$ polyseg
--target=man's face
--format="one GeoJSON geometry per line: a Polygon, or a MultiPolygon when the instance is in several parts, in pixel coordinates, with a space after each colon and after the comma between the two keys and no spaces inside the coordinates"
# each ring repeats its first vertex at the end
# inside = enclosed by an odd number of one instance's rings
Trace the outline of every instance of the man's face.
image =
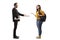
{"type": "Polygon", "coordinates": [[[16,4],[15,7],[18,8],[18,4],[16,4]]]}

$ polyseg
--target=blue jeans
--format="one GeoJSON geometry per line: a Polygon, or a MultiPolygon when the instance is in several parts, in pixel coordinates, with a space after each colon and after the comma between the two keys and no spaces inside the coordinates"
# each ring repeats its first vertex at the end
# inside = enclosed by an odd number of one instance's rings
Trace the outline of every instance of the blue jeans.
{"type": "Polygon", "coordinates": [[[42,24],[43,22],[39,20],[37,20],[37,26],[39,34],[40,36],[42,32],[41,28],[42,26],[42,24]]]}

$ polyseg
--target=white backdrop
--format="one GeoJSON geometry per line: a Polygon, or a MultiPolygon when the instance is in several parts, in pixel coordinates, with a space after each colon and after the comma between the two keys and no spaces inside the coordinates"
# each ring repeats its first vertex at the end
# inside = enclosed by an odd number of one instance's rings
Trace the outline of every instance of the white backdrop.
{"type": "Polygon", "coordinates": [[[19,7],[18,8],[19,12],[24,14],[31,15],[28,17],[23,17],[19,18],[22,20],[18,23],[17,31],[17,35],[21,36],[19,37],[21,38],[17,40],[37,40],[39,39],[36,39],[37,34],[38,36],[38,31],[36,25],[36,21],[35,17],[30,13],[34,13],[35,14],[36,9],[36,5],[39,4],[41,5],[42,9],[43,11],[44,9],[45,14],[46,12],[47,18],[46,22],[43,23],[42,28],[42,38],[40,39],[39,40],[60,40],[60,17],[59,19],[60,15],[60,4],[59,6],[60,1],[58,0],[0,0],[0,40],[15,40],[17,39],[13,39],[13,28],[14,28],[12,20],[12,12],[13,4],[16,2],[18,2],[19,7]]]}

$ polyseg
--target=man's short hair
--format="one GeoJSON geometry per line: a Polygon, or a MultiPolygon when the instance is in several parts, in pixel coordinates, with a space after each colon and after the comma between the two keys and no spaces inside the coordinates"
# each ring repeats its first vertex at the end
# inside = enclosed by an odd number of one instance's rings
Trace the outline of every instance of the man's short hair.
{"type": "Polygon", "coordinates": [[[14,5],[15,7],[17,3],[14,3],[14,5]]]}

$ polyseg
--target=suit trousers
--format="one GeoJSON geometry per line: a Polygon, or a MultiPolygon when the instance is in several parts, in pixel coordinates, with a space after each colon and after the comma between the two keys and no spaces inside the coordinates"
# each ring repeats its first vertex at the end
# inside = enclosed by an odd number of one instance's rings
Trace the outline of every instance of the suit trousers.
{"type": "Polygon", "coordinates": [[[19,21],[14,21],[14,26],[13,33],[13,37],[17,36],[16,33],[18,22],[19,21]]]}

